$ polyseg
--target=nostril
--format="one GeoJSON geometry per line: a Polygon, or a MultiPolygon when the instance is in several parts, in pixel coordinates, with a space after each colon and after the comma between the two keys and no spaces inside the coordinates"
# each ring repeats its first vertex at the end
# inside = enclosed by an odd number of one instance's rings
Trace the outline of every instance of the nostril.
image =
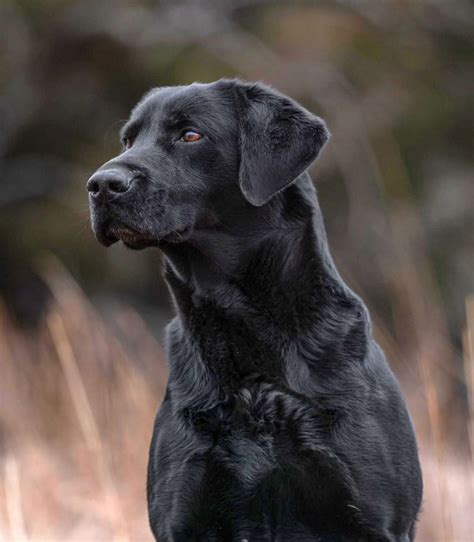
{"type": "Polygon", "coordinates": [[[100,189],[99,184],[97,181],[91,179],[91,180],[88,181],[87,186],[87,190],[91,193],[98,193],[100,189]]]}

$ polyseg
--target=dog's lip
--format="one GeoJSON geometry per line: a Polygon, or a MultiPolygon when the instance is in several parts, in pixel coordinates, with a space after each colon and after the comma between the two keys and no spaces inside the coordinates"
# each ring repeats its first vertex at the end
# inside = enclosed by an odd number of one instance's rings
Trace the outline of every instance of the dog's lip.
{"type": "Polygon", "coordinates": [[[99,242],[107,248],[121,240],[125,244],[136,244],[147,240],[147,237],[136,230],[120,222],[111,221],[110,219],[103,220],[99,220],[94,223],[93,228],[96,237],[99,242]]]}
{"type": "Polygon", "coordinates": [[[131,243],[142,240],[145,236],[139,232],[130,227],[124,225],[115,226],[111,227],[109,231],[109,235],[111,235],[125,242],[131,243]]]}
{"type": "Polygon", "coordinates": [[[107,220],[102,223],[101,227],[95,229],[97,239],[106,247],[108,247],[121,240],[126,247],[135,248],[155,244],[159,246],[170,244],[178,244],[187,240],[190,236],[193,230],[193,226],[189,225],[173,231],[163,232],[154,236],[149,235],[140,231],[129,225],[120,221],[111,221],[107,220]]]}
{"type": "Polygon", "coordinates": [[[145,248],[149,246],[153,246],[155,243],[152,236],[142,233],[129,226],[122,224],[117,224],[110,227],[111,234],[119,240],[127,247],[133,249],[140,249],[145,248]]]}
{"type": "Polygon", "coordinates": [[[97,239],[100,243],[106,247],[108,247],[114,244],[119,241],[119,237],[112,231],[106,228],[98,228],[100,229],[93,228],[97,239]]]}
{"type": "Polygon", "coordinates": [[[116,236],[108,234],[108,235],[103,236],[101,240],[103,245],[107,247],[108,247],[118,242],[119,238],[116,237],[116,236]]]}

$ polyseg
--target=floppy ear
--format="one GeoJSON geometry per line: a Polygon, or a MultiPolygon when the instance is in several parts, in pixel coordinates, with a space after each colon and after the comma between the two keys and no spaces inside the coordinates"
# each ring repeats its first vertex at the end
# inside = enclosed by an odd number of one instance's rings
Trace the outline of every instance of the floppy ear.
{"type": "Polygon", "coordinates": [[[273,196],[287,187],[302,173],[306,170],[317,157],[329,137],[329,133],[323,121],[289,98],[269,88],[259,84],[248,84],[236,82],[236,90],[238,97],[240,121],[240,162],[239,177],[240,187],[246,199],[255,206],[260,206],[270,200],[273,196]]]}

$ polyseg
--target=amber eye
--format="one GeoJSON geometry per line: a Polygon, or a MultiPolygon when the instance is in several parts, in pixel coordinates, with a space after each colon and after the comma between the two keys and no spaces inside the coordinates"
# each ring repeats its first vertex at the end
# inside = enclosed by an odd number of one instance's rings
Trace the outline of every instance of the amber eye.
{"type": "Polygon", "coordinates": [[[181,138],[182,141],[187,142],[194,142],[200,140],[203,136],[197,132],[191,130],[187,130],[189,131],[184,132],[181,138]]]}

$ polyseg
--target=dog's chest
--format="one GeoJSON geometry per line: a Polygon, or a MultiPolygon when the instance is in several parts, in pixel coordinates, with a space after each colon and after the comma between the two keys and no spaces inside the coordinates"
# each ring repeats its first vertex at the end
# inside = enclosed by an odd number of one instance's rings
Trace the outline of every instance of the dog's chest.
{"type": "MultiPolygon", "coordinates": [[[[335,426],[340,424],[342,414],[321,401],[297,391],[297,386],[290,387],[283,370],[275,370],[274,375],[265,375],[265,369],[254,360],[261,360],[249,346],[244,355],[254,364],[250,372],[236,366],[244,354],[238,346],[230,344],[227,323],[216,321],[207,323],[199,335],[193,327],[193,336],[186,335],[176,320],[168,330],[170,372],[167,417],[163,418],[163,437],[156,446],[163,491],[180,495],[180,502],[196,502],[197,514],[206,523],[206,511],[213,510],[213,521],[223,528],[241,514],[244,518],[255,517],[257,527],[268,521],[277,526],[290,514],[292,526],[298,521],[303,524],[315,522],[313,511],[307,518],[302,511],[313,510],[313,502],[319,502],[321,518],[327,511],[320,491],[331,486],[330,505],[345,507],[348,499],[345,483],[337,474],[338,460],[331,451],[335,426]],[[228,359],[229,349],[238,348],[236,357],[228,359]],[[292,511],[280,510],[280,503],[289,506],[292,511]],[[222,331],[224,344],[215,343],[222,331]],[[205,502],[198,499],[198,495],[206,495],[205,502]],[[227,377],[229,365],[235,369],[227,377]],[[179,481],[174,472],[182,473],[179,481]],[[207,355],[214,355],[211,364],[207,355]]],[[[244,538],[254,530],[240,527],[236,530],[244,538]]],[[[267,538],[255,535],[254,540],[274,540],[273,534],[267,538]]],[[[272,354],[272,348],[264,344],[265,356],[272,354]]]]}
{"type": "Polygon", "coordinates": [[[263,477],[272,471],[291,464],[318,447],[328,436],[335,420],[335,413],[329,409],[322,409],[315,402],[292,393],[280,384],[256,382],[242,387],[227,400],[206,411],[197,411],[189,410],[187,414],[195,431],[210,442],[210,458],[235,474],[244,485],[251,486],[261,481],[263,477]]]}
{"type": "Polygon", "coordinates": [[[195,308],[186,323],[186,329],[177,318],[169,325],[167,341],[170,372],[169,385],[176,403],[182,409],[188,408],[194,412],[207,412],[206,423],[211,427],[215,425],[221,426],[232,418],[232,425],[235,429],[236,423],[245,419],[255,419],[261,424],[264,412],[270,404],[262,399],[268,396],[268,390],[247,384],[258,379],[275,382],[282,381],[284,360],[283,354],[285,338],[274,334],[262,333],[258,322],[251,325],[241,317],[235,315],[223,314],[219,308],[206,306],[201,309],[195,308]]]}

